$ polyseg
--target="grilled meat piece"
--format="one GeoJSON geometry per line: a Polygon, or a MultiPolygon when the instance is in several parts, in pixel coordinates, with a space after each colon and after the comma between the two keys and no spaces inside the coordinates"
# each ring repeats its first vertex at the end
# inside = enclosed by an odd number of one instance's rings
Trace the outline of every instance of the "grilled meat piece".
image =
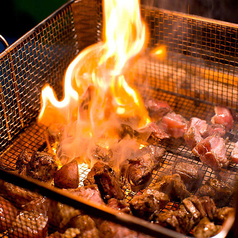
{"type": "Polygon", "coordinates": [[[149,188],[145,190],[143,194],[139,195],[135,195],[131,201],[130,200],[130,205],[132,213],[136,216],[142,218],[146,220],[151,220],[152,215],[166,204],[169,200],[169,198],[165,193],[157,191],[152,188],[149,188]]]}
{"type": "Polygon", "coordinates": [[[186,143],[191,149],[195,147],[202,139],[203,141],[203,136],[202,138],[203,133],[207,130],[207,126],[208,126],[206,121],[195,117],[192,117],[189,122],[188,127],[184,135],[184,138],[186,143]]]}
{"type": "Polygon", "coordinates": [[[232,214],[233,213],[234,215],[235,209],[231,207],[221,207],[223,208],[218,208],[215,213],[214,216],[214,220],[219,222],[221,225],[224,221],[225,223],[225,221],[229,215],[230,214],[232,214]]]}
{"type": "Polygon", "coordinates": [[[176,138],[183,137],[183,136],[187,129],[188,123],[188,122],[185,118],[180,115],[175,113],[176,112],[170,112],[164,116],[161,120],[161,121],[166,127],[167,132],[173,137],[176,138]]]}
{"type": "Polygon", "coordinates": [[[112,150],[108,149],[98,145],[97,145],[92,149],[91,154],[92,158],[95,158],[96,160],[100,160],[104,162],[108,163],[112,157],[113,153],[112,150]]]}
{"type": "Polygon", "coordinates": [[[154,187],[153,185],[153,189],[164,193],[168,195],[171,200],[178,200],[180,201],[184,199],[185,198],[190,196],[190,192],[187,190],[185,185],[181,179],[180,175],[178,174],[175,174],[171,175],[163,175],[159,182],[156,183],[154,187]]]}
{"type": "Polygon", "coordinates": [[[75,237],[80,238],[99,238],[99,232],[94,221],[90,216],[86,215],[79,215],[77,216],[72,218],[68,224],[68,227],[74,228],[78,228],[80,230],[80,234],[77,236],[75,237]]]}
{"type": "Polygon", "coordinates": [[[238,163],[238,143],[237,141],[234,145],[234,147],[231,153],[231,160],[236,163],[238,163]]]}
{"type": "Polygon", "coordinates": [[[219,228],[220,227],[218,227],[206,217],[204,217],[194,229],[193,231],[193,235],[197,238],[206,238],[210,237],[214,235],[218,232],[219,228]]]}
{"type": "Polygon", "coordinates": [[[29,162],[26,167],[26,172],[27,176],[46,182],[53,180],[54,175],[58,168],[58,166],[54,158],[49,154],[44,152],[39,152],[37,151],[33,153],[33,154],[30,161],[29,162]]]}
{"type": "Polygon", "coordinates": [[[201,171],[200,166],[196,164],[192,164],[183,162],[179,162],[175,164],[173,168],[173,174],[179,174],[186,187],[189,191],[193,191],[197,189],[200,185],[201,182],[204,175],[204,172],[201,171]]]}
{"type": "Polygon", "coordinates": [[[21,174],[25,169],[26,171],[26,167],[28,163],[29,163],[31,159],[31,155],[27,150],[23,150],[18,157],[17,161],[16,162],[16,169],[17,169],[19,174],[21,174]]]}
{"type": "Polygon", "coordinates": [[[18,212],[17,208],[15,208],[13,204],[7,200],[2,197],[0,197],[0,233],[3,232],[8,229],[12,226],[12,222],[14,221],[16,217],[18,212]]]}
{"type": "Polygon", "coordinates": [[[200,219],[201,215],[199,211],[194,204],[191,199],[188,198],[190,197],[186,198],[181,202],[185,205],[184,206],[188,212],[192,214],[193,219],[194,223],[197,223],[200,219]]]}
{"type": "Polygon", "coordinates": [[[147,125],[151,133],[151,136],[159,140],[167,139],[171,137],[168,133],[166,125],[165,125],[160,121],[156,123],[154,122],[152,122],[147,125]]]}
{"type": "Polygon", "coordinates": [[[65,237],[76,238],[81,237],[80,234],[81,234],[79,229],[77,228],[70,228],[66,229],[64,233],[61,233],[57,231],[53,233],[52,233],[48,236],[46,237],[49,238],[67,238],[65,237]]]}
{"type": "Polygon", "coordinates": [[[224,139],[218,136],[210,136],[201,141],[194,147],[192,151],[195,155],[199,157],[202,162],[213,169],[214,170],[219,170],[223,167],[227,166],[229,162],[226,157],[226,148],[224,139]]]}
{"type": "Polygon", "coordinates": [[[143,188],[150,182],[153,170],[159,167],[160,163],[160,161],[165,152],[166,151],[162,148],[154,146],[150,145],[152,146],[144,147],[143,149],[139,150],[134,154],[135,158],[130,158],[122,163],[120,166],[121,171],[120,176],[122,179],[127,181],[133,191],[138,191],[138,190],[143,188]]]}
{"type": "Polygon", "coordinates": [[[207,217],[211,220],[213,220],[214,216],[215,212],[216,214],[216,209],[217,209],[215,204],[212,198],[211,198],[207,196],[202,196],[204,197],[200,197],[199,199],[202,205],[207,217]]]}
{"type": "Polygon", "coordinates": [[[118,210],[124,213],[129,213],[127,214],[131,213],[130,206],[128,202],[125,199],[121,200],[120,200],[113,198],[109,199],[107,202],[107,206],[114,209],[118,210]]]}
{"type": "Polygon", "coordinates": [[[162,101],[155,99],[150,99],[145,101],[145,106],[149,113],[149,115],[153,122],[154,121],[158,121],[165,115],[172,110],[168,103],[164,101],[162,101]]]}
{"type": "Polygon", "coordinates": [[[233,126],[233,118],[230,111],[226,108],[225,107],[215,106],[214,111],[215,109],[215,115],[212,117],[211,122],[214,124],[220,124],[224,126],[227,131],[231,129],[233,126]]]}
{"type": "Polygon", "coordinates": [[[216,135],[221,137],[225,136],[226,132],[225,127],[223,125],[219,124],[210,124],[212,125],[208,125],[207,130],[202,134],[203,138],[207,138],[205,137],[216,135]]]}

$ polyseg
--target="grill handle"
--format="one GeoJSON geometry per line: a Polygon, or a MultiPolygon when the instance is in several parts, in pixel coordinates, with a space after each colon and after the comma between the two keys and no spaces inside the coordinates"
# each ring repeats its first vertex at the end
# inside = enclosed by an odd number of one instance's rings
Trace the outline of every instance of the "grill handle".
{"type": "Polygon", "coordinates": [[[5,48],[5,50],[8,46],[9,48],[9,45],[6,39],[1,35],[0,36],[0,41],[5,48]]]}

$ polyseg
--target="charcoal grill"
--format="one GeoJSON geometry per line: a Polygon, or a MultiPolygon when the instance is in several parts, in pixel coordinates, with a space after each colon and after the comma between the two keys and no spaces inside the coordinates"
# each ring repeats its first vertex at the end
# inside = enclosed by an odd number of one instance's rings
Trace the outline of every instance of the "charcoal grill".
{"type": "MultiPolygon", "coordinates": [[[[111,210],[102,208],[78,198],[73,197],[63,192],[29,178],[20,177],[10,172],[16,168],[16,159],[23,149],[43,151],[47,146],[44,135],[45,128],[38,125],[36,121],[40,108],[40,95],[42,87],[47,83],[53,87],[60,99],[63,93],[62,80],[67,67],[79,52],[86,47],[101,40],[102,26],[102,3],[97,0],[72,0],[64,5],[0,54],[0,112],[1,116],[0,127],[0,165],[1,169],[0,178],[26,188],[35,190],[45,195],[86,211],[129,227],[159,237],[186,237],[183,235],[172,231],[126,215],[118,214],[111,210]]],[[[232,110],[235,114],[238,108],[238,25],[150,7],[141,6],[142,18],[147,22],[150,33],[149,43],[146,52],[160,45],[166,46],[167,52],[166,58],[162,61],[145,53],[135,66],[133,72],[135,81],[131,82],[139,91],[143,97],[152,97],[167,101],[175,111],[188,119],[193,116],[209,120],[214,113],[214,105],[223,105],[232,110]]],[[[171,144],[161,143],[167,150],[163,166],[158,171],[154,171],[152,185],[160,174],[170,171],[172,164],[180,159],[190,163],[200,164],[205,172],[204,181],[215,176],[214,171],[203,165],[195,158],[182,140],[178,140],[171,144]]],[[[227,156],[229,156],[238,138],[237,123],[228,135],[227,156]]],[[[223,171],[228,181],[236,181],[238,165],[231,164],[228,169],[223,171]]],[[[220,233],[221,237],[226,235],[231,227],[235,217],[231,217],[224,225],[220,233]]],[[[133,193],[128,193],[127,200],[132,199],[133,193]]],[[[8,233],[4,232],[0,237],[8,237],[8,233]]]]}

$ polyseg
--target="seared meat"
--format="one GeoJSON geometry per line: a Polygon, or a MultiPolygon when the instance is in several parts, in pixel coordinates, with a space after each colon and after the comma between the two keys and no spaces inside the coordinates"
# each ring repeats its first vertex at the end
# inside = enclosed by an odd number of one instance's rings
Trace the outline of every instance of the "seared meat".
{"type": "Polygon", "coordinates": [[[185,185],[181,179],[180,175],[176,174],[172,174],[174,175],[164,175],[159,182],[156,183],[154,187],[153,185],[153,189],[164,193],[168,195],[171,200],[182,200],[185,198],[190,196],[190,192],[187,190],[185,185]]]}
{"type": "Polygon", "coordinates": [[[236,163],[238,163],[238,143],[237,141],[234,145],[234,147],[231,153],[231,160],[236,163]]]}
{"type": "Polygon", "coordinates": [[[204,172],[202,172],[199,166],[199,165],[187,163],[185,162],[179,162],[175,164],[173,168],[173,173],[175,174],[179,174],[186,187],[189,191],[193,191],[199,187],[204,174],[204,172]]]}
{"type": "Polygon", "coordinates": [[[205,131],[207,130],[207,126],[208,126],[206,121],[195,117],[192,117],[190,120],[188,127],[184,135],[184,138],[186,143],[191,149],[195,147],[201,140],[203,140],[202,136],[205,131]]]}
{"type": "Polygon", "coordinates": [[[214,216],[214,220],[215,220],[222,224],[227,218],[227,217],[230,216],[228,215],[233,213],[234,215],[235,209],[231,207],[221,207],[223,208],[218,208],[215,213],[214,216]]]}
{"type": "Polygon", "coordinates": [[[154,121],[158,121],[165,115],[172,110],[167,102],[158,100],[156,99],[150,99],[145,101],[145,106],[149,113],[149,115],[153,122],[154,121]]]}
{"type": "Polygon", "coordinates": [[[146,220],[151,220],[153,213],[157,211],[165,205],[169,200],[169,198],[165,193],[157,191],[152,188],[147,188],[149,189],[145,190],[143,194],[139,195],[135,195],[131,201],[130,200],[130,205],[132,213],[136,216],[142,218],[146,220]]]}
{"type": "Polygon", "coordinates": [[[224,126],[220,124],[211,124],[213,125],[208,125],[207,130],[202,134],[203,138],[207,138],[205,137],[216,135],[221,137],[225,136],[226,131],[224,126]]]}
{"type": "Polygon", "coordinates": [[[224,139],[218,136],[210,136],[201,141],[193,148],[192,152],[197,156],[198,156],[203,163],[210,167],[214,170],[218,170],[222,168],[227,166],[229,162],[226,157],[226,148],[224,139]]]}
{"type": "Polygon", "coordinates": [[[217,106],[214,108],[215,112],[215,116],[212,117],[211,122],[214,124],[220,124],[224,126],[227,131],[231,129],[233,126],[233,118],[231,114],[230,110],[224,107],[217,106]]]}
{"type": "Polygon", "coordinates": [[[120,211],[125,213],[129,213],[131,212],[129,203],[124,199],[122,200],[118,200],[114,198],[112,198],[108,200],[107,205],[107,206],[120,211]]]}
{"type": "Polygon", "coordinates": [[[145,147],[133,155],[136,156],[125,161],[120,165],[121,171],[120,178],[121,176],[122,180],[126,180],[130,186],[133,191],[138,191],[138,190],[143,188],[147,185],[150,180],[152,175],[152,171],[157,168],[158,168],[161,159],[165,152],[166,151],[162,148],[154,146],[150,145],[152,146],[145,147]]]}
{"type": "Polygon", "coordinates": [[[27,169],[26,168],[26,165],[30,162],[31,158],[31,157],[30,153],[26,150],[23,150],[18,157],[17,161],[16,162],[16,169],[18,170],[19,174],[23,172],[23,170],[27,169]]]}
{"type": "Polygon", "coordinates": [[[40,152],[36,151],[37,152],[34,152],[29,162],[26,166],[26,172],[27,176],[46,182],[53,180],[54,175],[58,168],[58,166],[54,158],[49,154],[44,152],[40,152]]]}
{"type": "Polygon", "coordinates": [[[112,150],[108,149],[98,145],[97,145],[92,149],[91,154],[92,158],[95,158],[96,160],[100,160],[107,163],[109,162],[113,154],[112,150]]]}
{"type": "Polygon", "coordinates": [[[159,140],[167,139],[171,137],[170,136],[168,133],[167,126],[165,125],[160,121],[156,123],[152,122],[147,125],[149,130],[150,130],[151,134],[151,136],[159,140]]]}
{"type": "Polygon", "coordinates": [[[216,234],[217,233],[219,228],[212,222],[206,217],[204,217],[194,229],[193,231],[193,235],[197,238],[207,238],[212,236],[216,234]]]}
{"type": "Polygon", "coordinates": [[[192,214],[193,219],[194,223],[197,223],[200,219],[201,215],[199,211],[194,204],[191,199],[188,198],[190,197],[186,198],[181,202],[185,205],[184,206],[188,212],[192,214]]]}
{"type": "Polygon", "coordinates": [[[78,228],[80,230],[80,234],[77,236],[75,237],[80,238],[99,238],[99,232],[94,221],[90,216],[86,215],[79,215],[77,216],[72,218],[68,224],[68,227],[74,228],[78,228]]]}
{"type": "Polygon", "coordinates": [[[187,129],[188,123],[188,122],[185,118],[180,115],[175,113],[176,112],[170,112],[164,116],[161,121],[166,127],[167,132],[173,137],[176,138],[182,137],[187,129]]]}
{"type": "Polygon", "coordinates": [[[207,196],[202,196],[204,197],[200,197],[199,199],[207,216],[210,220],[213,220],[214,216],[215,212],[216,214],[216,209],[217,209],[215,204],[212,198],[211,198],[207,196]]]}

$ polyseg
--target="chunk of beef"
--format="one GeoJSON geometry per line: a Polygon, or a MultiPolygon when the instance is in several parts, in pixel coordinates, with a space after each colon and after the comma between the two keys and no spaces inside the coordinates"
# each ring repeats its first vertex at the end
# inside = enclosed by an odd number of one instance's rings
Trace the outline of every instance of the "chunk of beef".
{"type": "Polygon", "coordinates": [[[120,176],[128,181],[128,182],[130,186],[133,191],[137,191],[140,189],[144,188],[150,181],[152,175],[152,171],[157,168],[158,168],[161,159],[165,152],[166,151],[162,148],[153,146],[148,146],[138,151],[134,158],[129,159],[125,161],[120,165],[121,169],[121,173],[120,176]]]}
{"type": "Polygon", "coordinates": [[[212,236],[216,234],[217,233],[219,228],[212,222],[206,217],[204,217],[198,224],[194,229],[193,231],[193,235],[197,238],[207,238],[212,236]]]}
{"type": "Polygon", "coordinates": [[[212,125],[208,125],[207,130],[202,134],[203,138],[207,138],[205,137],[216,135],[221,137],[225,136],[226,132],[225,127],[223,125],[219,124],[210,124],[212,125]]]}
{"type": "Polygon", "coordinates": [[[23,171],[24,170],[25,170],[27,165],[30,161],[31,159],[31,155],[27,150],[23,150],[18,157],[18,158],[16,162],[16,168],[18,171],[20,175],[23,171]]]}
{"type": "Polygon", "coordinates": [[[199,199],[207,216],[210,220],[213,220],[214,216],[215,212],[216,214],[216,209],[217,209],[215,204],[212,198],[211,198],[207,196],[202,196],[204,197],[200,197],[199,199]]]}
{"type": "Polygon", "coordinates": [[[152,188],[155,190],[162,192],[168,195],[170,199],[175,200],[182,200],[185,198],[190,196],[190,192],[187,190],[185,185],[181,179],[180,175],[176,174],[172,174],[174,175],[164,175],[152,188]]]}
{"type": "Polygon", "coordinates": [[[215,106],[214,111],[215,109],[215,114],[212,118],[211,121],[213,124],[220,124],[224,126],[227,131],[230,130],[233,126],[233,118],[229,109],[225,108],[226,107],[215,106]]]}
{"type": "Polygon", "coordinates": [[[123,200],[119,200],[114,198],[112,198],[108,200],[107,205],[107,206],[120,211],[124,213],[129,213],[131,212],[129,203],[124,199],[123,200]]]}
{"type": "Polygon", "coordinates": [[[234,147],[231,153],[231,159],[234,163],[238,163],[238,143],[237,141],[234,145],[234,147]]]}
{"type": "Polygon", "coordinates": [[[226,154],[226,148],[224,139],[218,136],[210,136],[201,141],[194,147],[192,151],[195,155],[199,157],[202,162],[213,169],[214,170],[218,170],[222,168],[227,166],[229,162],[227,159],[226,154]]]}
{"type": "Polygon", "coordinates": [[[168,132],[167,126],[160,121],[156,123],[152,122],[147,125],[148,129],[149,131],[150,129],[151,135],[151,136],[158,140],[160,140],[167,139],[171,137],[169,133],[168,132]]]}
{"type": "Polygon", "coordinates": [[[139,195],[135,195],[131,201],[130,200],[130,205],[132,213],[136,216],[142,218],[146,220],[151,220],[152,215],[161,208],[169,201],[169,197],[165,193],[157,191],[152,188],[150,190],[150,188],[146,190],[145,190],[143,194],[139,195]]]}
{"type": "Polygon", "coordinates": [[[203,171],[202,173],[200,166],[196,164],[194,164],[183,162],[179,162],[174,165],[173,170],[172,172],[175,174],[179,174],[186,187],[189,191],[193,191],[199,187],[203,177],[204,173],[203,171]]]}
{"type": "Polygon", "coordinates": [[[149,99],[145,101],[145,106],[149,113],[149,115],[153,122],[154,121],[158,121],[165,115],[172,110],[167,102],[158,100],[156,99],[149,99]]]}
{"type": "Polygon", "coordinates": [[[202,139],[203,141],[203,136],[202,138],[203,133],[207,130],[207,126],[208,126],[206,121],[195,117],[192,117],[189,122],[188,127],[184,135],[184,138],[186,143],[191,149],[195,147],[202,139]]]}
{"type": "Polygon", "coordinates": [[[44,152],[39,152],[37,151],[33,153],[33,154],[30,161],[29,162],[26,166],[26,172],[27,176],[46,182],[53,180],[54,175],[58,168],[58,166],[55,160],[52,155],[49,154],[44,152]]]}
{"type": "Polygon", "coordinates": [[[169,134],[173,137],[176,138],[183,137],[183,136],[187,129],[188,123],[188,122],[185,118],[180,115],[175,113],[176,112],[170,112],[164,116],[161,120],[161,121],[165,126],[168,133],[169,134]]]}
{"type": "Polygon", "coordinates": [[[91,154],[92,158],[95,158],[96,160],[100,160],[104,162],[108,163],[112,157],[113,153],[111,149],[105,148],[99,145],[94,145],[96,146],[92,149],[91,154]]]}
{"type": "Polygon", "coordinates": [[[225,221],[229,215],[229,214],[233,214],[235,213],[235,209],[231,207],[221,207],[223,208],[218,208],[215,213],[214,216],[214,220],[220,223],[221,225],[224,221],[225,223],[225,221]]]}

